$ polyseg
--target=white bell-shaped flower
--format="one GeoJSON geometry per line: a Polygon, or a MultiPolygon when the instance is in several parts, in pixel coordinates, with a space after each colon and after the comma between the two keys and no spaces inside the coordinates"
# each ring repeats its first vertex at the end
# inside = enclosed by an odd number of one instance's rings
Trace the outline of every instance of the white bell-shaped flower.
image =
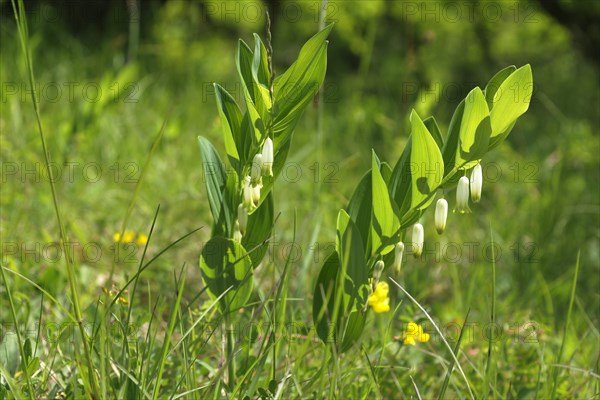
{"type": "Polygon", "coordinates": [[[251,183],[253,186],[260,185],[262,186],[262,171],[263,165],[262,154],[259,153],[254,156],[251,167],[251,183]]]}
{"type": "Polygon", "coordinates": [[[436,203],[435,214],[435,224],[436,230],[438,234],[442,234],[445,229],[448,211],[448,203],[444,198],[440,198],[436,203]]]}
{"type": "Polygon", "coordinates": [[[405,247],[404,243],[402,242],[398,242],[395,246],[395,255],[393,267],[396,275],[399,275],[401,268],[403,255],[405,247]]]}
{"type": "Polygon", "coordinates": [[[421,223],[417,223],[413,225],[412,236],[412,246],[413,254],[416,258],[420,257],[423,251],[424,243],[424,229],[421,223]]]}
{"type": "Polygon", "coordinates": [[[384,262],[382,260],[378,260],[374,266],[372,283],[373,291],[380,279],[385,266],[384,262]]]}
{"type": "Polygon", "coordinates": [[[475,203],[479,202],[481,198],[482,186],[482,180],[483,182],[482,173],[482,169],[481,164],[477,164],[473,169],[471,173],[470,182],[470,188],[471,200],[475,203]]]}
{"type": "Polygon", "coordinates": [[[462,214],[471,212],[468,205],[469,197],[469,179],[465,176],[460,178],[457,186],[456,195],[456,207],[454,211],[462,214]]]}
{"type": "Polygon", "coordinates": [[[261,193],[262,181],[261,183],[256,185],[257,186],[252,187],[252,198],[254,206],[256,207],[260,201],[261,197],[261,193]]]}
{"type": "Polygon", "coordinates": [[[247,175],[244,179],[243,188],[242,199],[242,203],[243,207],[247,210],[251,210],[255,208],[254,197],[254,189],[251,184],[251,177],[247,175]]]}
{"type": "Polygon", "coordinates": [[[246,232],[246,230],[248,219],[248,212],[246,208],[241,204],[238,207],[238,218],[239,230],[243,236],[246,232]]]}
{"type": "Polygon", "coordinates": [[[273,143],[271,138],[267,138],[263,144],[262,155],[262,163],[263,173],[267,176],[273,176],[273,170],[272,170],[274,158],[273,153],[273,143]]]}
{"type": "Polygon", "coordinates": [[[242,234],[240,230],[240,226],[238,221],[236,221],[236,222],[233,235],[233,239],[238,242],[241,243],[243,235],[242,234]]]}

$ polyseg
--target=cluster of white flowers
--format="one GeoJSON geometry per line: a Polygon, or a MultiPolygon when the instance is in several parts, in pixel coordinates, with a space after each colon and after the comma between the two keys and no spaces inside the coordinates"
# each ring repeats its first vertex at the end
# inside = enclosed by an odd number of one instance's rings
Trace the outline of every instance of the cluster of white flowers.
{"type": "MultiPolygon", "coordinates": [[[[479,163],[473,169],[471,173],[470,179],[464,176],[459,179],[456,194],[456,207],[454,211],[461,214],[470,213],[469,202],[469,196],[472,202],[476,203],[480,201],[482,188],[482,169],[479,163]]],[[[434,215],[435,227],[438,234],[442,234],[445,230],[448,211],[448,203],[446,199],[442,198],[437,201],[434,215]]],[[[424,229],[421,223],[417,223],[413,225],[412,234],[412,247],[413,255],[418,258],[422,254],[424,243],[424,229]]],[[[401,242],[396,245],[396,251],[394,264],[396,273],[400,272],[401,262],[404,246],[401,242]]]]}
{"type": "Polygon", "coordinates": [[[248,218],[248,213],[257,207],[261,198],[261,188],[263,187],[262,176],[273,176],[273,143],[271,138],[267,138],[263,145],[262,152],[254,156],[250,170],[250,175],[245,176],[243,183],[242,194],[242,202],[238,207],[238,215],[236,225],[236,229],[234,233],[234,239],[240,241],[242,236],[246,233],[248,218]]]}

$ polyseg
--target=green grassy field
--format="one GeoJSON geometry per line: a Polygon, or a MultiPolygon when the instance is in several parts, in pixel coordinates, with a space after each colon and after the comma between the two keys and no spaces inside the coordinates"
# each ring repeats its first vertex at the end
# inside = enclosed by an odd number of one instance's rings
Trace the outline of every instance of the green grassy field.
{"type": "MultiPolygon", "coordinates": [[[[143,7],[140,42],[125,17],[104,22],[109,29],[83,28],[79,36],[68,30],[60,10],[42,2],[27,12],[28,32],[19,31],[10,3],[3,1],[0,118],[2,282],[0,286],[0,398],[342,398],[596,398],[600,393],[600,163],[598,65],[580,52],[567,31],[531,3],[500,4],[505,17],[456,21],[443,14],[447,2],[437,2],[441,18],[433,23],[409,2],[329,2],[326,20],[335,23],[329,39],[327,73],[320,100],[309,103],[295,130],[292,149],[274,190],[276,218],[263,262],[254,271],[254,287],[246,306],[224,318],[203,283],[198,261],[213,228],[197,136],[207,137],[225,160],[225,148],[212,82],[219,82],[241,103],[244,96],[234,63],[238,36],[253,44],[252,31],[265,37],[265,17],[249,18],[245,6],[224,17],[204,1],[206,9],[177,1],[143,7]],[[499,69],[512,65],[532,64],[534,87],[529,111],[520,118],[508,140],[483,158],[483,195],[470,214],[456,214],[454,189],[445,194],[451,206],[445,233],[435,233],[433,209],[424,212],[425,250],[419,260],[405,253],[400,275],[387,268],[382,279],[390,283],[390,313],[368,312],[363,335],[350,350],[341,354],[318,338],[313,321],[313,295],[319,270],[335,246],[337,210],[346,207],[362,175],[371,167],[371,148],[393,168],[409,138],[411,108],[423,117],[434,114],[445,136],[456,104],[475,86],[483,87],[499,69]],[[405,344],[403,339],[410,321],[418,322],[431,337],[425,343],[405,344]],[[30,53],[36,96],[33,102],[26,52],[30,53]],[[132,231],[125,243],[116,243],[114,234],[132,231]],[[515,22],[514,5],[523,10],[515,22]]],[[[318,31],[319,2],[284,2],[280,13],[297,6],[303,15],[276,19],[273,28],[273,63],[278,76],[295,60],[303,43],[318,31]]]]}

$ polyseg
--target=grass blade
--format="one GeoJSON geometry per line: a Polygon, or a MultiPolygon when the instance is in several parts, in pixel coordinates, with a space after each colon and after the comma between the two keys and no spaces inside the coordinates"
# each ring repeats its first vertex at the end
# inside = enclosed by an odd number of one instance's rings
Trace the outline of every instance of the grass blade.
{"type": "Polygon", "coordinates": [[[180,273],[180,282],[178,288],[177,298],[170,317],[168,330],[165,335],[161,358],[159,362],[159,369],[156,378],[156,382],[152,398],[155,400],[158,398],[159,392],[161,385],[162,374],[163,374],[170,343],[181,302],[183,291],[185,284],[185,264],[180,273]]]}
{"type": "MultiPolygon", "coordinates": [[[[443,399],[446,390],[453,370],[455,362],[455,357],[450,362],[440,393],[438,397],[439,400],[443,399]]],[[[467,324],[468,319],[470,312],[470,308],[469,308],[465,317],[464,322],[459,334],[458,340],[454,348],[454,354],[457,355],[460,349],[460,345],[463,337],[464,328],[467,324]]]]}
{"type": "MultiPolygon", "coordinates": [[[[571,315],[575,297],[580,264],[580,250],[577,255],[577,256],[570,297],[569,304],[566,321],[564,328],[563,338],[562,339],[561,344],[557,358],[557,362],[554,364],[561,364],[567,334],[570,323],[571,315]]],[[[559,370],[560,369],[554,366],[553,381],[552,390],[550,398],[555,398],[556,393],[559,370]]]]}
{"type": "Polygon", "coordinates": [[[23,347],[23,343],[21,337],[20,330],[12,296],[12,293],[4,272],[4,268],[0,268],[1,275],[6,289],[10,307],[13,319],[15,326],[15,330],[17,337],[18,346],[21,357],[21,362],[22,368],[27,384],[29,392],[29,397],[34,400],[35,394],[32,383],[31,378],[29,374],[28,367],[28,361],[23,347]]]}

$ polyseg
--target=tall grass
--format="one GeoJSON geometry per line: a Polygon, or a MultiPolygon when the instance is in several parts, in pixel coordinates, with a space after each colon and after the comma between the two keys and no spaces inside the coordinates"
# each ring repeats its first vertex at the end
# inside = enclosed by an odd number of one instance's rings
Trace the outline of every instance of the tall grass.
{"type": "MultiPolygon", "coordinates": [[[[198,157],[188,156],[178,143],[192,141],[197,131],[177,140],[178,113],[204,113],[197,117],[211,135],[214,115],[198,108],[199,97],[191,91],[181,94],[185,109],[171,114],[152,139],[136,186],[119,188],[123,198],[123,215],[104,205],[106,193],[92,194],[79,186],[69,192],[49,178],[49,200],[58,226],[68,284],[67,300],[37,274],[45,266],[24,262],[17,269],[4,261],[0,271],[6,307],[1,310],[4,321],[14,323],[14,337],[5,334],[0,341],[1,359],[19,359],[16,370],[0,363],[0,398],[39,398],[64,396],[68,398],[222,398],[225,392],[232,398],[413,398],[594,397],[600,389],[600,371],[598,365],[598,316],[583,298],[582,277],[589,266],[579,253],[574,268],[563,266],[559,278],[548,277],[542,264],[525,265],[492,255],[491,265],[477,260],[439,267],[427,261],[407,261],[392,300],[397,304],[393,313],[369,317],[365,334],[358,348],[340,355],[335,343],[320,344],[311,329],[307,310],[315,274],[314,258],[323,259],[317,247],[304,248],[302,261],[274,254],[258,271],[256,288],[249,305],[236,315],[242,326],[261,326],[261,330],[239,336],[233,329],[209,330],[212,325],[222,323],[216,311],[220,298],[207,302],[206,289],[200,284],[196,265],[185,264],[190,253],[194,264],[208,229],[188,227],[202,225],[208,213],[195,178],[183,164],[198,157]],[[138,207],[148,208],[149,239],[131,271],[118,264],[92,265],[95,275],[111,272],[107,282],[117,281],[118,291],[95,299],[96,280],[82,275],[86,268],[65,247],[75,230],[97,230],[100,237],[112,228],[96,218],[88,224],[69,224],[70,205],[87,195],[100,214],[117,214],[121,234],[132,224],[138,207]],[[502,327],[515,321],[534,321],[536,343],[522,343],[520,338],[495,342],[492,337],[469,337],[466,327],[472,322],[502,327]],[[34,349],[25,324],[52,318],[76,324],[76,344],[44,341],[37,329],[34,349]],[[421,317],[429,321],[442,341],[404,347],[398,338],[401,322],[421,317]],[[463,325],[455,342],[444,336],[444,323],[457,320],[463,325]],[[509,267],[533,270],[531,282],[515,283],[509,267]],[[181,195],[157,208],[152,203],[161,196],[147,195],[162,191],[181,195]],[[31,318],[24,304],[35,304],[40,301],[40,317],[31,318]],[[515,286],[529,286],[527,293],[518,293],[515,286]],[[85,321],[94,321],[91,333],[86,330],[85,321]],[[115,325],[121,334],[110,330],[115,325]],[[188,188],[179,184],[190,181],[188,188]]],[[[314,222],[301,214],[290,217],[284,212],[278,226],[290,225],[291,243],[300,243],[303,233],[311,244],[320,241],[333,229],[325,214],[330,198],[344,202],[356,171],[348,167],[331,195],[320,182],[301,188],[308,195],[299,206],[313,207],[314,222]],[[302,232],[297,225],[309,227],[302,232]]],[[[36,91],[35,59],[23,0],[11,0],[34,112],[36,132],[47,174],[52,177],[52,140],[55,128],[62,122],[58,116],[41,108],[36,91]]],[[[309,111],[299,132],[307,136],[318,163],[338,150],[323,147],[329,130],[336,134],[335,125],[346,127],[342,117],[330,115],[321,93],[317,108],[309,111]]],[[[513,208],[495,199],[504,224],[490,240],[508,250],[507,242],[527,232],[522,221],[511,222],[513,208]]],[[[159,85],[150,108],[140,107],[129,117],[146,132],[155,132],[155,110],[176,94],[159,85]]],[[[562,197],[562,185],[540,192],[545,201],[562,197]]],[[[374,48],[361,62],[360,74],[368,77],[368,66],[374,48]]],[[[134,153],[137,138],[124,140],[123,151],[134,153]]],[[[299,199],[289,199],[286,191],[277,191],[285,207],[299,199]]],[[[131,63],[139,47],[134,39],[129,50],[131,63]]],[[[20,150],[19,156],[40,153],[33,147],[20,150]]],[[[370,24],[368,40],[375,40],[376,25],[370,24]]],[[[35,206],[44,201],[42,193],[33,193],[35,206]]],[[[499,189],[497,198],[510,198],[509,193],[499,189]]],[[[74,61],[69,72],[73,73],[83,61],[74,61]]],[[[130,34],[136,38],[138,27],[132,22],[130,34]]],[[[457,231],[465,230],[457,218],[453,223],[457,231]]],[[[90,157],[89,150],[76,149],[82,157],[90,157]]],[[[42,237],[46,228],[41,225],[35,235],[42,237]]],[[[476,235],[484,235],[484,229],[476,229],[476,235]]],[[[519,157],[508,149],[505,155],[519,157]]]]}

